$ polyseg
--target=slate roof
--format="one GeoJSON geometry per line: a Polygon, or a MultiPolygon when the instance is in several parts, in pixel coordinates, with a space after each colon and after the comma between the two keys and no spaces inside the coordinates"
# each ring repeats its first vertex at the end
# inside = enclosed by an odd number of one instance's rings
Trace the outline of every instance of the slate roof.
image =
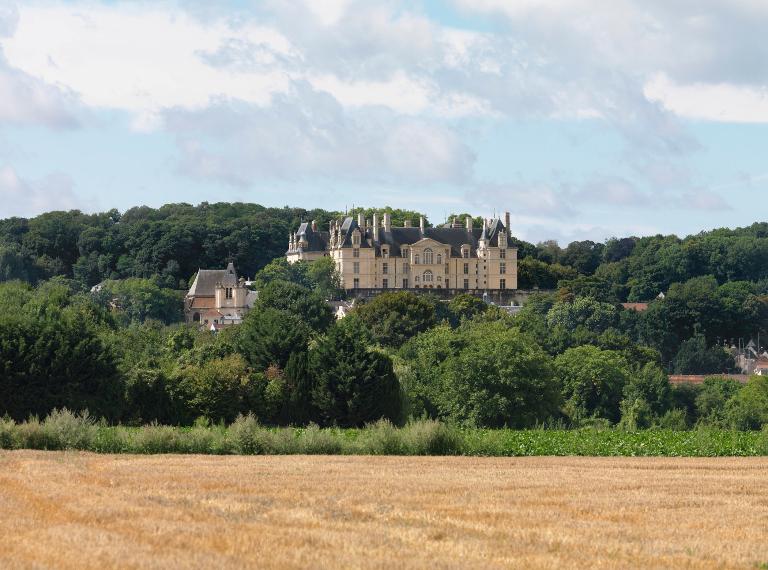
{"type": "Polygon", "coordinates": [[[230,262],[226,270],[209,270],[199,269],[194,281],[187,295],[188,297],[215,296],[215,287],[217,283],[221,283],[225,286],[236,286],[238,282],[237,275],[233,264],[230,262]]]}
{"type": "MultiPolygon", "coordinates": [[[[499,232],[504,230],[503,222],[499,219],[492,219],[486,230],[480,227],[474,229],[469,233],[464,226],[448,224],[442,226],[425,228],[422,234],[420,227],[392,227],[389,232],[380,227],[378,242],[373,241],[373,228],[364,229],[360,247],[365,248],[374,247],[379,252],[381,245],[389,245],[391,256],[401,256],[401,246],[412,245],[425,238],[429,238],[450,246],[452,256],[461,258],[461,247],[469,244],[471,256],[475,253],[480,239],[485,235],[491,247],[498,247],[498,238],[499,232]]],[[[310,223],[302,223],[297,232],[297,237],[304,236],[309,244],[303,251],[327,251],[330,238],[330,232],[313,231],[310,223]]],[[[352,232],[359,227],[355,218],[347,217],[342,220],[339,228],[342,235],[342,247],[352,247],[352,232]]]]}
{"type": "Polygon", "coordinates": [[[316,231],[312,230],[311,223],[305,222],[300,225],[298,230],[296,233],[298,238],[304,235],[309,245],[302,250],[306,251],[327,251],[330,238],[330,233],[327,231],[316,231]]]}

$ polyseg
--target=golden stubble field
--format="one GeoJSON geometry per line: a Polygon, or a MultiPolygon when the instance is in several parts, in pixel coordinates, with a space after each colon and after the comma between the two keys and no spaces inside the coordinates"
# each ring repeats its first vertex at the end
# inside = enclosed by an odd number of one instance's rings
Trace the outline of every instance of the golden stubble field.
{"type": "Polygon", "coordinates": [[[679,459],[631,458],[493,458],[310,457],[114,456],[70,452],[0,452],[0,568],[383,568],[758,568],[768,560],[768,458],[679,459]]]}

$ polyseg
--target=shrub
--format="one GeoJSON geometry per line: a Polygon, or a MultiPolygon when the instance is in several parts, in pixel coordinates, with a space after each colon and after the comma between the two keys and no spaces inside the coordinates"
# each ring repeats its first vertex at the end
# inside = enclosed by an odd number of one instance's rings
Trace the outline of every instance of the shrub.
{"type": "Polygon", "coordinates": [[[301,434],[298,442],[299,448],[301,453],[311,455],[334,455],[342,452],[343,446],[340,438],[329,430],[322,430],[315,424],[310,424],[301,434]]]}
{"type": "Polygon", "coordinates": [[[47,433],[51,443],[55,449],[73,449],[90,450],[97,436],[98,428],[94,420],[86,410],[77,415],[64,408],[60,410],[55,409],[51,412],[41,425],[43,431],[47,433]]]}
{"type": "Polygon", "coordinates": [[[463,445],[461,436],[455,428],[435,420],[420,420],[407,424],[402,430],[402,436],[406,454],[414,455],[454,455],[461,454],[463,445]]]}
{"type": "Polygon", "coordinates": [[[16,427],[17,429],[16,423],[8,416],[0,418],[0,449],[13,449],[16,445],[16,427]]]}
{"type": "Polygon", "coordinates": [[[145,454],[176,453],[180,452],[179,440],[177,430],[169,426],[164,426],[153,423],[142,427],[133,431],[131,445],[132,451],[145,454]]]}
{"type": "Polygon", "coordinates": [[[673,408],[667,412],[656,421],[659,428],[677,431],[684,431],[688,429],[688,423],[686,411],[680,408],[673,408]]]}
{"type": "Polygon", "coordinates": [[[236,453],[241,454],[253,455],[266,453],[271,449],[268,440],[270,435],[265,429],[260,426],[257,419],[250,412],[247,416],[239,415],[233,423],[228,428],[227,433],[231,446],[236,453]]]}
{"type": "Polygon", "coordinates": [[[393,425],[389,420],[382,419],[372,424],[367,425],[357,447],[357,451],[361,453],[375,455],[402,455],[405,450],[400,430],[393,425]]]}

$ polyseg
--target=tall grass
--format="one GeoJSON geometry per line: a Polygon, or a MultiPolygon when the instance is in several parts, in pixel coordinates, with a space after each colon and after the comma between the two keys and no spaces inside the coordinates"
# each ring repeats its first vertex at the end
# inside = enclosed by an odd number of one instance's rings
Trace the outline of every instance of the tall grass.
{"type": "Polygon", "coordinates": [[[572,455],[595,456],[745,456],[768,455],[768,427],[761,432],[702,429],[687,431],[664,429],[629,431],[591,427],[571,430],[547,428],[528,430],[494,430],[459,428],[433,420],[414,421],[401,428],[383,420],[359,429],[320,428],[315,425],[303,428],[271,428],[261,425],[253,415],[240,416],[230,426],[212,425],[199,420],[191,429],[153,424],[136,428],[97,423],[87,412],[77,414],[64,409],[55,411],[42,421],[34,417],[19,424],[8,418],[0,418],[0,449],[81,450],[105,453],[159,454],[163,453],[269,455],[308,454],[425,455],[511,456],[572,455]]]}

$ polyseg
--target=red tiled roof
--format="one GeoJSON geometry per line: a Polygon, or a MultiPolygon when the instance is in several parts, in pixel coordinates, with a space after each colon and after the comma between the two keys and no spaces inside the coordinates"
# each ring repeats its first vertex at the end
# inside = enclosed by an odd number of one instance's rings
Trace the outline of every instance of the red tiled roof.
{"type": "Polygon", "coordinates": [[[630,310],[634,310],[638,312],[642,312],[648,309],[648,303],[642,302],[636,303],[622,303],[622,306],[626,309],[630,310]]]}
{"type": "Polygon", "coordinates": [[[706,378],[715,377],[720,377],[732,379],[742,383],[746,383],[749,377],[748,375],[740,374],[731,374],[727,375],[723,374],[709,374],[707,375],[670,375],[669,380],[670,384],[702,384],[706,378]]]}

